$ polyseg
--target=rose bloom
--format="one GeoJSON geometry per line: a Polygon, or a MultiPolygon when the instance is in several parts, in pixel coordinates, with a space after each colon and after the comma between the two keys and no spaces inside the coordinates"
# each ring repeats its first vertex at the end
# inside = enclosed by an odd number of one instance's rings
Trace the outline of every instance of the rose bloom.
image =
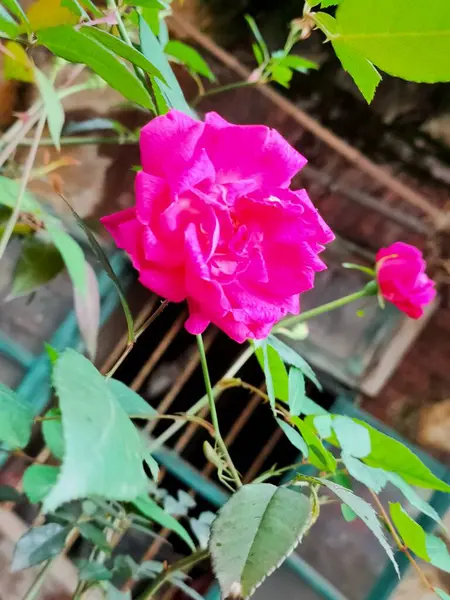
{"type": "Polygon", "coordinates": [[[135,185],[136,206],[101,219],[117,244],[128,253],[143,285],[172,302],[187,300],[189,311],[186,329],[193,334],[202,333],[211,321],[238,343],[250,338],[265,338],[273,325],[289,313],[299,314],[299,293],[312,289],[316,272],[327,268],[317,255],[335,238],[311,202],[305,190],[293,191],[289,189],[292,177],[306,164],[305,158],[289,145],[279,133],[264,126],[238,126],[229,123],[214,113],[207,114],[203,123],[175,110],[156,118],[141,130],[140,144],[143,170],[137,173],[135,185]]]}
{"type": "Polygon", "coordinates": [[[413,246],[402,242],[397,242],[388,247],[380,249],[376,256],[376,270],[379,289],[383,297],[409,316],[416,319],[423,315],[423,307],[430,303],[436,296],[435,282],[426,275],[426,263],[420,250],[413,246]]]}

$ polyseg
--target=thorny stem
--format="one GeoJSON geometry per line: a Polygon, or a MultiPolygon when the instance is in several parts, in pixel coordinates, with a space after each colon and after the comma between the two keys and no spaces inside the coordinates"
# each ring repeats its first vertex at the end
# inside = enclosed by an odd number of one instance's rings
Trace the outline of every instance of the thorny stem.
{"type": "Polygon", "coordinates": [[[168,305],[170,301],[166,300],[161,303],[161,304],[157,310],[148,317],[148,318],[135,333],[133,342],[129,342],[125,348],[124,352],[122,354],[104,377],[108,378],[112,377],[117,370],[122,364],[130,353],[134,346],[136,342],[139,338],[154,321],[164,310],[168,305]]]}
{"type": "Polygon", "coordinates": [[[208,558],[209,554],[207,550],[200,550],[176,562],[169,568],[161,572],[158,576],[145,591],[141,594],[137,600],[150,600],[155,597],[155,595],[170,578],[173,574],[179,571],[185,571],[208,558]]]}
{"type": "Polygon", "coordinates": [[[40,119],[35,132],[33,143],[25,163],[20,185],[18,196],[13,210],[3,233],[0,243],[0,260],[2,259],[19,217],[21,209],[21,205],[31,173],[38,149],[40,140],[44,127],[47,115],[43,114],[40,119]]]}
{"type": "Polygon", "coordinates": [[[235,89],[246,87],[250,87],[260,85],[264,82],[258,81],[250,81],[246,80],[236,82],[222,86],[209,89],[200,94],[190,103],[192,107],[196,107],[204,98],[210,96],[235,89]]]}
{"type": "Polygon", "coordinates": [[[200,360],[205,384],[208,400],[211,418],[215,433],[215,438],[217,445],[221,451],[228,465],[230,473],[238,488],[242,486],[242,483],[238,472],[234,465],[225,443],[221,435],[220,430],[215,402],[214,393],[211,384],[208,368],[205,350],[201,333],[196,336],[200,356],[200,360]]]}
{"type": "Polygon", "coordinates": [[[387,512],[377,495],[373,491],[369,489],[370,494],[371,494],[382,518],[390,532],[394,540],[400,551],[404,553],[412,566],[416,571],[425,588],[434,592],[434,588],[430,581],[429,581],[417,562],[411,554],[409,550],[402,541],[397,532],[387,512]]]}

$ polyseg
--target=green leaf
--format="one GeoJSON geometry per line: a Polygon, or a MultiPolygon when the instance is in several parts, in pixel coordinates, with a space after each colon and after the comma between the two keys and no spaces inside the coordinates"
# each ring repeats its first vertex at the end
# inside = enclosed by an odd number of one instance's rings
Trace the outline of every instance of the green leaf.
{"type": "Polygon", "coordinates": [[[245,15],[245,18],[259,46],[263,55],[265,61],[270,59],[270,54],[266,43],[254,19],[249,15],[245,15]]]}
{"type": "Polygon", "coordinates": [[[287,556],[291,554],[309,528],[312,522],[312,509],[310,500],[303,494],[284,488],[265,483],[246,485],[239,489],[220,510],[212,526],[209,545],[214,573],[219,582],[223,597],[250,597],[266,576],[279,566],[287,556]]]}
{"type": "Polygon", "coordinates": [[[445,592],[439,588],[436,588],[435,586],[434,590],[438,597],[442,600],[450,600],[450,595],[445,592]]]}
{"type": "Polygon", "coordinates": [[[60,469],[57,467],[45,465],[31,465],[25,472],[23,478],[23,485],[24,491],[31,503],[35,504],[41,502],[48,494],[55,484],[59,475],[60,469]]]}
{"type": "Polygon", "coordinates": [[[309,60],[300,56],[291,54],[282,58],[279,62],[282,66],[287,67],[301,73],[306,73],[312,69],[317,70],[319,67],[318,63],[309,60]]]}
{"type": "Polygon", "coordinates": [[[0,31],[4,33],[11,38],[15,38],[19,33],[20,27],[16,22],[10,15],[3,6],[0,6],[0,31]]]}
{"type": "Polygon", "coordinates": [[[161,45],[157,38],[142,16],[139,16],[139,25],[141,48],[144,55],[152,62],[162,75],[165,81],[163,81],[157,77],[152,78],[152,82],[155,90],[157,105],[159,114],[163,114],[171,108],[175,108],[189,115],[196,117],[186,101],[180,86],[174,74],[161,45]]]}
{"type": "Polygon", "coordinates": [[[334,39],[338,34],[338,25],[336,19],[330,15],[323,12],[319,12],[312,15],[315,22],[319,29],[326,35],[328,39],[334,39]]]}
{"type": "Polygon", "coordinates": [[[340,38],[333,40],[332,44],[335,52],[343,67],[351,76],[367,102],[371,103],[375,94],[376,89],[382,78],[378,71],[371,62],[356,50],[347,44],[340,38]]]}
{"type": "Polygon", "coordinates": [[[83,251],[78,243],[67,233],[52,220],[48,219],[45,222],[46,229],[53,243],[60,253],[66,266],[74,287],[79,293],[85,296],[87,292],[87,273],[85,256],[83,251]]]}
{"type": "Polygon", "coordinates": [[[309,398],[305,397],[302,407],[302,414],[307,415],[314,415],[325,416],[329,415],[328,411],[315,402],[309,398]]]}
{"type": "Polygon", "coordinates": [[[290,68],[283,66],[279,64],[273,64],[271,67],[271,76],[272,80],[281,85],[288,88],[293,76],[293,72],[290,68]]]}
{"type": "Polygon", "coordinates": [[[174,58],[196,73],[205,77],[212,82],[216,81],[216,78],[214,74],[211,70],[208,64],[198,51],[183,42],[176,40],[170,40],[165,47],[165,53],[174,58]]]}
{"type": "Polygon", "coordinates": [[[0,440],[12,448],[24,448],[28,443],[30,439],[34,416],[31,406],[15,392],[4,385],[0,383],[0,440]]]}
{"type": "Polygon", "coordinates": [[[118,589],[109,582],[106,582],[106,592],[107,590],[106,600],[131,600],[131,592],[127,591],[123,592],[118,589]]]}
{"type": "Polygon", "coordinates": [[[332,435],[332,416],[329,414],[325,415],[320,415],[311,419],[319,435],[323,439],[331,439],[332,435]]]}
{"type": "Polygon", "coordinates": [[[347,416],[336,415],[333,419],[333,427],[340,446],[344,453],[359,458],[367,457],[371,451],[371,441],[369,433],[367,429],[347,416]]]}
{"type": "Polygon", "coordinates": [[[342,460],[350,475],[355,479],[365,485],[376,493],[380,493],[387,483],[390,474],[381,469],[370,467],[362,462],[357,458],[348,454],[342,453],[342,460]]]}
{"type": "Polygon", "coordinates": [[[49,512],[68,501],[95,495],[108,499],[128,501],[143,493],[147,486],[147,481],[142,465],[142,444],[139,434],[107,385],[104,378],[87,359],[73,350],[69,349],[62,353],[54,368],[53,378],[61,412],[65,444],[65,451],[60,476],[55,486],[44,501],[44,512],[49,512]]]}
{"type": "Polygon", "coordinates": [[[350,522],[354,521],[357,517],[357,516],[351,508],[345,504],[341,504],[341,511],[344,518],[346,522],[350,522]]]}
{"type": "Polygon", "coordinates": [[[341,0],[321,0],[321,4],[320,2],[322,8],[327,8],[332,6],[336,6],[340,4],[341,2],[341,0]]]}
{"type": "Polygon", "coordinates": [[[258,65],[260,65],[264,62],[264,58],[263,53],[260,47],[257,43],[253,43],[252,46],[253,52],[258,65]]]}
{"type": "Polygon", "coordinates": [[[8,79],[26,82],[34,82],[34,75],[33,64],[22,45],[14,41],[7,41],[5,44],[5,52],[3,56],[3,75],[4,79],[8,79]]]}
{"type": "Polygon", "coordinates": [[[82,294],[76,289],[74,289],[74,305],[78,326],[88,354],[92,361],[95,361],[100,324],[100,314],[101,310],[100,301],[100,294],[98,282],[96,274],[92,266],[86,260],[85,264],[87,284],[86,294],[82,294]]]}
{"type": "Polygon", "coordinates": [[[431,518],[438,524],[442,524],[442,520],[434,508],[427,502],[397,474],[384,471],[389,481],[401,491],[409,503],[417,509],[431,518]]]}
{"type": "Polygon", "coordinates": [[[277,418],[276,420],[278,424],[285,434],[293,446],[297,448],[303,454],[306,459],[309,454],[308,447],[306,443],[300,434],[292,427],[282,420],[277,418]]]}
{"type": "Polygon", "coordinates": [[[111,548],[106,537],[105,533],[100,529],[91,523],[87,522],[83,522],[78,525],[79,531],[82,537],[93,544],[96,547],[104,552],[109,553],[111,552],[111,548]]]}
{"type": "Polygon", "coordinates": [[[14,15],[19,19],[22,23],[27,24],[29,23],[28,18],[22,8],[18,0],[2,0],[2,4],[14,15]]]}
{"type": "Polygon", "coordinates": [[[21,493],[13,487],[4,485],[0,485],[0,502],[18,502],[22,497],[21,493]]]}
{"type": "Polygon", "coordinates": [[[11,296],[16,298],[20,296],[29,294],[46,284],[57,276],[64,268],[64,262],[58,249],[53,245],[41,240],[36,237],[29,237],[23,242],[22,251],[16,264],[14,272],[11,292],[11,296]]]}
{"type": "Polygon", "coordinates": [[[430,3],[407,0],[346,0],[340,5],[336,16],[340,36],[342,40],[382,70],[392,75],[413,81],[431,83],[450,80],[450,3],[446,0],[434,0],[430,3]]]}
{"type": "Polygon", "coordinates": [[[90,36],[69,26],[65,25],[42,30],[38,34],[38,42],[46,47],[56,55],[70,62],[86,64],[110,85],[130,100],[148,109],[152,109],[153,105],[150,95],[139,79],[119,60],[115,54],[90,36]]]}
{"type": "Polygon", "coordinates": [[[153,457],[150,452],[147,452],[144,457],[144,460],[148,467],[151,473],[153,479],[156,483],[158,481],[159,473],[159,465],[155,459],[153,457]]]}
{"type": "Polygon", "coordinates": [[[435,535],[427,534],[426,537],[426,551],[429,557],[429,562],[438,568],[450,574],[450,554],[444,541],[435,535]]]}
{"type": "Polygon", "coordinates": [[[65,198],[62,195],[61,197],[72,213],[79,226],[85,234],[92,250],[104,270],[113,283],[118,293],[122,305],[126,320],[128,329],[128,336],[129,342],[134,342],[135,333],[134,332],[134,321],[123,289],[119,279],[112,268],[107,256],[92,232],[65,198]]]}
{"type": "Polygon", "coordinates": [[[362,460],[370,466],[377,467],[396,473],[402,477],[406,482],[416,486],[428,489],[433,489],[446,492],[450,492],[450,486],[435,476],[412,451],[400,442],[384,434],[360,420],[355,420],[369,431],[371,443],[371,450],[369,455],[362,460]]]}
{"type": "Polygon", "coordinates": [[[276,415],[275,408],[276,399],[275,395],[274,382],[273,384],[272,374],[269,361],[268,348],[267,344],[264,342],[261,347],[263,359],[263,369],[265,377],[266,382],[267,394],[269,399],[269,403],[272,410],[274,416],[276,415]]]}
{"type": "Polygon", "coordinates": [[[276,350],[284,362],[301,370],[305,376],[315,384],[318,389],[323,389],[314,372],[307,362],[294,350],[286,344],[271,334],[267,339],[270,346],[276,350]]]}
{"type": "Polygon", "coordinates": [[[35,79],[37,85],[44,105],[44,109],[46,113],[49,130],[53,143],[56,149],[60,150],[60,139],[65,119],[65,113],[61,102],[52,83],[42,71],[36,68],[34,69],[35,79]]]}
{"type": "Polygon", "coordinates": [[[397,530],[404,542],[406,546],[422,559],[428,562],[430,560],[427,552],[426,543],[426,536],[425,532],[420,525],[416,523],[402,507],[400,503],[390,503],[390,514],[393,522],[397,530]]]}
{"type": "Polygon", "coordinates": [[[122,408],[130,418],[142,418],[151,417],[159,413],[152,407],[138,394],[121,381],[112,378],[106,380],[106,385],[114,395],[115,398],[122,408]]]}
{"type": "Polygon", "coordinates": [[[277,352],[270,346],[263,342],[255,349],[255,354],[260,365],[266,377],[266,383],[269,392],[269,386],[267,383],[267,376],[271,380],[275,397],[276,398],[284,402],[288,402],[289,395],[288,374],[283,362],[277,352]],[[267,347],[268,374],[265,372],[264,361],[264,347],[267,347]]]}
{"type": "Polygon", "coordinates": [[[160,71],[156,67],[153,63],[134,47],[127,44],[117,37],[95,27],[84,27],[80,30],[85,34],[96,40],[109,49],[115,54],[124,58],[136,66],[140,68],[153,77],[157,77],[164,82],[164,78],[160,71]]]}
{"type": "Polygon", "coordinates": [[[132,504],[147,518],[157,523],[162,527],[169,529],[175,532],[189,547],[193,552],[195,549],[195,544],[183,526],[172,516],[166,512],[152,499],[146,496],[141,496],[133,501],[132,504]]]}
{"type": "Polygon", "coordinates": [[[80,581],[101,581],[110,580],[112,577],[112,572],[106,567],[102,564],[83,559],[80,559],[74,562],[78,569],[78,573],[80,581]]]}
{"type": "Polygon", "coordinates": [[[61,411],[57,408],[52,408],[45,414],[45,418],[50,420],[42,420],[42,433],[46,444],[55,458],[62,459],[64,454],[64,445],[63,432],[61,418],[61,411]]]}
{"type": "Polygon", "coordinates": [[[298,369],[292,366],[289,372],[289,408],[290,412],[293,416],[297,416],[301,414],[303,405],[306,398],[305,379],[303,373],[298,369]]]}
{"type": "Polygon", "coordinates": [[[70,528],[54,523],[50,523],[39,527],[34,527],[27,531],[18,541],[15,548],[11,568],[11,572],[15,572],[41,563],[58,555],[64,548],[66,538],[69,532],[70,528]]]}
{"type": "Polygon", "coordinates": [[[299,430],[308,447],[309,452],[308,461],[319,469],[334,473],[336,470],[336,460],[329,450],[327,450],[320,439],[315,433],[313,429],[304,421],[297,417],[293,417],[292,421],[299,430]]]}
{"type": "MultiPolygon", "coordinates": [[[[18,181],[6,177],[0,176],[0,205],[6,206],[13,209],[15,206],[19,192],[20,185],[18,181]]],[[[22,211],[30,213],[37,217],[42,217],[44,211],[42,210],[41,206],[34,196],[34,195],[27,191],[25,191],[21,205],[22,211]]]]}
{"type": "Polygon", "coordinates": [[[372,532],[378,540],[384,549],[386,553],[392,562],[399,576],[400,576],[393,552],[385,537],[382,526],[375,511],[372,506],[363,499],[357,496],[349,490],[337,484],[325,479],[320,479],[321,484],[325,486],[329,489],[361,519],[372,532]]]}

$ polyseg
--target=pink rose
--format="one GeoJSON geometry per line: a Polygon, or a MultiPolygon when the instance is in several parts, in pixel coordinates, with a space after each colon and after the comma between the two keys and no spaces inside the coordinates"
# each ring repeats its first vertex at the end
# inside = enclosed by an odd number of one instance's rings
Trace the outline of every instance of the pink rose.
{"type": "Polygon", "coordinates": [[[190,314],[185,329],[194,334],[202,333],[211,321],[239,343],[250,338],[265,338],[275,324],[287,314],[299,312],[299,293],[313,288],[315,272],[327,268],[317,255],[334,236],[312,204],[305,190],[291,191],[289,187],[292,178],[307,161],[275,131],[263,126],[239,126],[228,123],[215,113],[207,113],[204,124],[178,111],[174,110],[155,119],[142,129],[140,141],[143,170],[136,175],[136,206],[103,218],[102,222],[114,238],[117,245],[129,254],[135,268],[140,272],[140,283],[172,302],[187,300],[190,314]]]}
{"type": "Polygon", "coordinates": [[[435,283],[425,274],[426,263],[420,250],[413,246],[402,242],[397,242],[388,247],[380,249],[376,256],[376,269],[378,285],[383,297],[409,316],[417,319],[423,315],[423,307],[430,303],[436,296],[435,283]]]}

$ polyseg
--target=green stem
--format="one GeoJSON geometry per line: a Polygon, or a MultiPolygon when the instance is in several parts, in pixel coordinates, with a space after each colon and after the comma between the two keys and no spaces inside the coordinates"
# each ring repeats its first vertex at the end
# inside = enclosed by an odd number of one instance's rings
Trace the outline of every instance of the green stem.
{"type": "Polygon", "coordinates": [[[205,384],[206,390],[211,416],[211,418],[215,433],[215,439],[218,446],[227,462],[231,475],[239,489],[242,485],[239,474],[235,467],[222,436],[221,436],[216,407],[214,393],[211,384],[208,368],[205,350],[201,333],[196,336],[200,356],[200,360],[205,384]]]}
{"type": "Polygon", "coordinates": [[[6,250],[6,248],[12,235],[21,211],[21,205],[31,173],[36,156],[46,119],[45,112],[41,117],[37,126],[33,140],[33,143],[24,166],[23,174],[22,174],[18,196],[13,210],[7,224],[6,225],[0,243],[0,260],[1,260],[6,250]]]}
{"type": "MultiPolygon", "coordinates": [[[[122,138],[119,136],[74,136],[68,136],[64,137],[61,137],[60,142],[61,146],[83,145],[102,144],[115,144],[120,145],[137,144],[138,140],[135,138],[122,138]]],[[[43,138],[40,142],[39,146],[53,146],[55,142],[50,138],[43,138]]],[[[34,140],[27,138],[19,142],[18,146],[30,146],[34,140]]]]}
{"type": "Polygon", "coordinates": [[[208,558],[209,554],[207,550],[199,550],[191,555],[176,562],[169,568],[161,572],[160,574],[143,593],[139,596],[137,600],[151,600],[161,588],[170,578],[173,574],[179,571],[185,571],[208,558]]]}
{"type": "Polygon", "coordinates": [[[35,600],[39,597],[41,588],[45,580],[48,573],[52,566],[55,559],[47,561],[38,573],[36,578],[24,596],[23,600],[35,600]]]}
{"type": "Polygon", "coordinates": [[[285,319],[277,325],[273,332],[276,332],[280,328],[285,328],[291,325],[295,326],[322,314],[339,308],[364,297],[373,296],[377,294],[377,285],[375,281],[371,281],[362,289],[357,292],[348,295],[310,310],[304,312],[299,315],[285,319]]]}
{"type": "Polygon", "coordinates": [[[252,81],[244,80],[246,81],[241,81],[214,88],[209,89],[200,94],[191,102],[191,106],[195,107],[206,97],[210,96],[235,89],[254,86],[260,85],[262,82],[258,80],[256,81],[252,81]]]}

